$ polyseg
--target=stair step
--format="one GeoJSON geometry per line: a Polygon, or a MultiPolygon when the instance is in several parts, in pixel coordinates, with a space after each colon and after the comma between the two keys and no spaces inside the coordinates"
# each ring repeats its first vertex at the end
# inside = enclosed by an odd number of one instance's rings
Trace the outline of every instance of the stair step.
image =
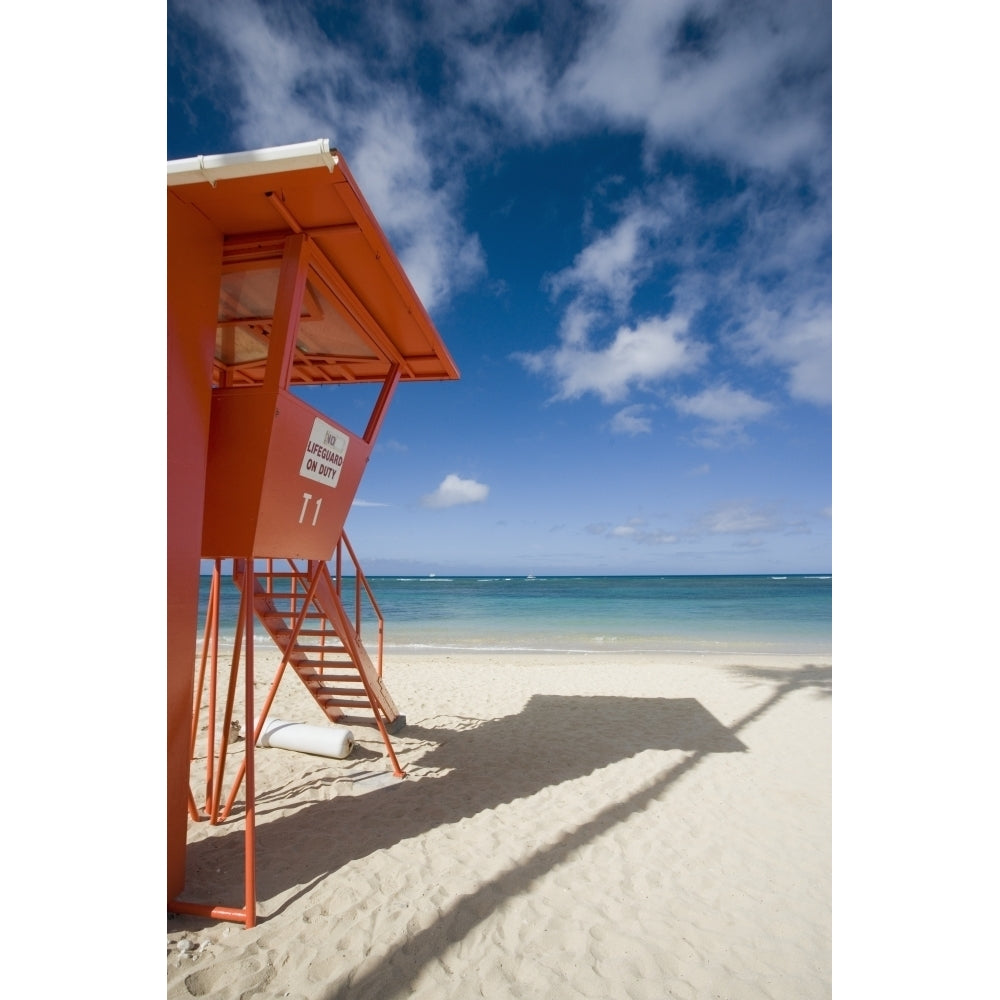
{"type": "MultiPolygon", "coordinates": [[[[370,711],[371,707],[367,699],[336,697],[322,698],[323,704],[327,706],[333,705],[339,708],[352,708],[370,711]]],[[[317,698],[321,698],[325,692],[316,692],[317,698]]]]}
{"type": "Polygon", "coordinates": [[[352,727],[377,728],[374,717],[368,716],[369,717],[358,716],[340,715],[333,719],[337,725],[352,727]]]}
{"type": "MultiPolygon", "coordinates": [[[[278,608],[278,603],[289,604],[291,595],[267,594],[257,594],[256,599],[258,603],[258,611],[271,615],[289,613],[291,609],[287,606],[278,608]],[[260,608],[259,604],[269,604],[271,607],[260,608]]],[[[312,608],[306,611],[305,617],[314,619],[323,617],[322,612],[316,609],[312,608]]],[[[303,595],[299,595],[295,600],[295,614],[301,614],[303,599],[303,595]]]]}
{"type": "MultiPolygon", "coordinates": [[[[298,631],[298,638],[338,640],[338,645],[328,645],[327,648],[340,649],[344,648],[339,642],[339,636],[337,632],[331,629],[309,629],[303,628],[298,631]]],[[[286,639],[291,637],[293,630],[282,616],[275,615],[282,622],[281,626],[270,629],[272,635],[286,639]]],[[[321,645],[310,648],[323,648],[321,645]]]]}
{"type": "MultiPolygon", "coordinates": [[[[340,725],[351,727],[359,727],[377,729],[377,723],[374,716],[350,716],[346,714],[331,720],[340,725]]],[[[400,713],[391,724],[386,724],[387,731],[391,734],[397,733],[406,726],[406,716],[400,713]]]]}
{"type": "Polygon", "coordinates": [[[344,696],[364,699],[367,705],[367,694],[363,686],[359,684],[349,685],[325,683],[317,679],[306,684],[314,698],[322,698],[327,697],[332,698],[344,696]]]}
{"type": "Polygon", "coordinates": [[[367,704],[367,696],[363,687],[359,686],[350,687],[334,686],[325,685],[313,691],[315,696],[322,697],[333,700],[339,697],[356,698],[360,698],[364,699],[364,703],[367,704]]]}
{"type": "MultiPolygon", "coordinates": [[[[254,609],[257,613],[257,617],[267,621],[272,621],[276,619],[286,626],[289,620],[302,617],[302,609],[290,608],[277,608],[273,606],[264,609],[258,604],[254,609]]],[[[302,621],[322,621],[324,616],[321,612],[307,611],[302,621]]]]}
{"type": "Polygon", "coordinates": [[[334,673],[312,669],[304,667],[296,671],[302,680],[308,682],[341,683],[361,685],[361,681],[359,676],[356,672],[344,673],[334,673]]]}
{"type": "Polygon", "coordinates": [[[325,688],[335,688],[347,690],[354,692],[364,692],[364,686],[357,675],[347,676],[322,675],[316,674],[304,677],[300,673],[299,677],[309,685],[317,684],[325,688]]]}

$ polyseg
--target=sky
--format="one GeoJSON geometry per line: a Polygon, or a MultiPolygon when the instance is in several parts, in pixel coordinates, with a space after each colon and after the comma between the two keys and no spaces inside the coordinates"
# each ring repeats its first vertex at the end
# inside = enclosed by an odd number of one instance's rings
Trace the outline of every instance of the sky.
{"type": "MultiPolygon", "coordinates": [[[[167,7],[167,156],[172,159],[328,138],[345,158],[462,374],[458,382],[403,384],[397,391],[345,528],[367,573],[605,574],[826,573],[832,570],[832,311],[831,8],[812,0],[616,0],[612,2],[281,2],[170,0],[167,7]]],[[[305,394],[311,404],[350,429],[359,403],[329,387],[305,394]]]]}

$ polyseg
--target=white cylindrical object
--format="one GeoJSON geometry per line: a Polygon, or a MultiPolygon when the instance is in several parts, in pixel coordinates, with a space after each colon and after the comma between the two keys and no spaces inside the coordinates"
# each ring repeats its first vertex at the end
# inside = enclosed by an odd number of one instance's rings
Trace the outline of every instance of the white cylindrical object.
{"type": "Polygon", "coordinates": [[[278,719],[269,718],[262,729],[257,746],[268,748],[278,748],[334,758],[343,759],[350,755],[355,742],[352,731],[347,727],[335,725],[319,726],[289,722],[278,719]]]}

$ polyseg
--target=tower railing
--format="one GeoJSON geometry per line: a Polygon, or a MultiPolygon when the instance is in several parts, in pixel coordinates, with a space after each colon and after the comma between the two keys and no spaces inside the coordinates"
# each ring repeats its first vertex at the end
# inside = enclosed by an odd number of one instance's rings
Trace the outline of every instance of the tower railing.
{"type": "Polygon", "coordinates": [[[378,677],[383,676],[384,617],[367,578],[363,572],[356,554],[345,533],[342,533],[336,547],[334,558],[335,567],[334,582],[337,593],[343,603],[343,591],[344,579],[343,566],[345,553],[354,570],[354,625],[356,637],[359,642],[363,641],[362,632],[362,610],[363,604],[362,595],[366,596],[377,624],[377,644],[376,665],[378,677]]]}

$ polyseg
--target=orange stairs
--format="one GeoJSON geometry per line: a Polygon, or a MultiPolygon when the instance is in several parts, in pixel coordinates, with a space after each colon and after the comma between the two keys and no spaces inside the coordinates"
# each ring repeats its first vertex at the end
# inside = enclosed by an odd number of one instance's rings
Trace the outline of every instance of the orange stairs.
{"type": "MultiPolygon", "coordinates": [[[[342,603],[342,586],[335,585],[326,562],[310,560],[305,570],[299,569],[292,560],[286,560],[288,569],[276,569],[270,559],[266,568],[253,573],[254,587],[253,602],[255,617],[264,627],[330,722],[345,725],[378,726],[380,716],[391,733],[405,726],[405,717],[400,714],[381,676],[381,654],[376,667],[361,640],[359,619],[352,623],[342,603]]],[[[242,561],[234,559],[234,578],[239,587],[242,578],[242,561]]],[[[369,590],[369,600],[381,626],[381,614],[369,590]]],[[[367,588],[367,583],[358,570],[354,586],[367,588]]]]}

